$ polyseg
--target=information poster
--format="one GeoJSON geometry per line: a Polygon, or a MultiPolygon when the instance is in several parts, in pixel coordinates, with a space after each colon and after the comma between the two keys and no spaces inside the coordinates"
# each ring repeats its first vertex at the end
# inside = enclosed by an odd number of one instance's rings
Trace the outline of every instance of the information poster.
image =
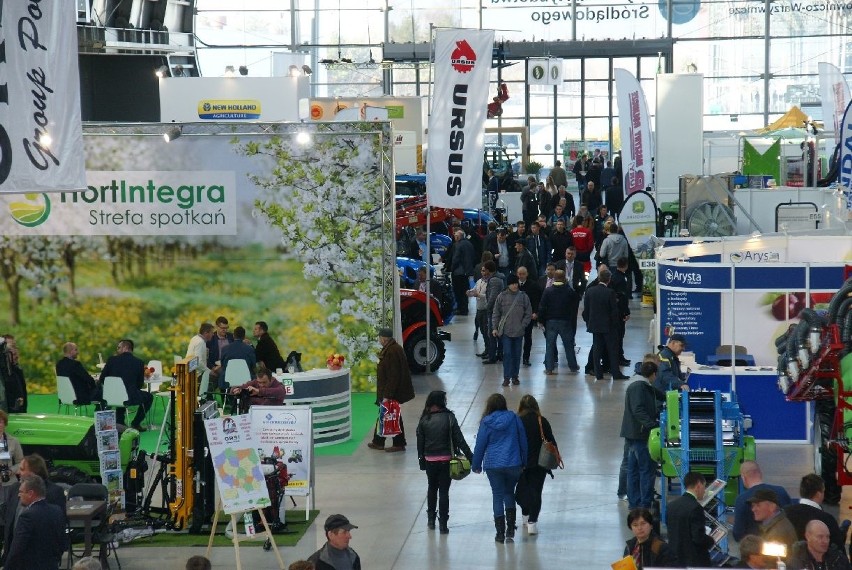
{"type": "Polygon", "coordinates": [[[675,333],[685,335],[687,342],[686,350],[695,353],[696,362],[706,362],[708,355],[715,353],[716,347],[721,344],[720,322],[721,318],[721,294],[717,292],[678,291],[661,288],[660,295],[660,306],[664,311],[660,320],[661,330],[661,343],[665,343],[669,336],[675,333]]]}
{"type": "Polygon", "coordinates": [[[246,415],[212,419],[204,421],[210,451],[224,511],[228,515],[271,505],[260,463],[260,459],[256,446],[257,440],[253,435],[250,417],[246,415]]]}
{"type": "Polygon", "coordinates": [[[290,477],[286,490],[286,495],[308,496],[311,488],[311,472],[313,440],[312,435],[312,409],[308,406],[251,406],[250,413],[252,431],[256,438],[256,447],[265,462],[273,461],[284,464],[290,477]]]}

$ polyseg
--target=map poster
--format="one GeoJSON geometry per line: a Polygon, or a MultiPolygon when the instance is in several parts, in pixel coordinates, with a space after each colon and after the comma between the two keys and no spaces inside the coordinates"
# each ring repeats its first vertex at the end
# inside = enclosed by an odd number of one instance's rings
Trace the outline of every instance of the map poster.
{"type": "Polygon", "coordinates": [[[271,505],[256,445],[256,439],[253,434],[250,417],[246,415],[211,419],[204,422],[210,451],[224,511],[228,515],[271,505]]]}
{"type": "Polygon", "coordinates": [[[252,431],[256,438],[256,447],[263,456],[263,460],[268,463],[274,462],[285,466],[290,480],[285,488],[286,495],[305,496],[310,495],[313,440],[312,423],[312,411],[310,406],[289,406],[251,406],[250,412],[252,431]]]}

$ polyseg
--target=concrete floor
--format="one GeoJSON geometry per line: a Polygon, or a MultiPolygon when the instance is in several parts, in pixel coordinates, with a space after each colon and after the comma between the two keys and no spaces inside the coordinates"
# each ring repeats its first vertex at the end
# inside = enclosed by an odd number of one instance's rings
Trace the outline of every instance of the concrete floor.
{"type": "MultiPolygon", "coordinates": [[[[323,543],[322,521],[330,514],[341,512],[360,528],[353,530],[352,547],[360,554],[363,568],[373,570],[442,568],[495,569],[605,568],[621,557],[625,540],[630,537],[626,524],[627,504],[616,499],[617,477],[624,442],[619,437],[625,387],[629,382],[596,381],[592,377],[560,368],[557,376],[545,377],[543,364],[543,335],[535,332],[531,367],[522,367],[520,387],[501,388],[502,365],[482,365],[473,354],[482,350],[482,340],[473,343],[473,312],[447,328],[453,335],[444,364],[437,374],[413,377],[418,398],[402,407],[409,434],[409,448],[405,453],[387,454],[368,449],[365,444],[351,457],[321,457],[316,460],[316,505],[321,511],[318,521],[296,547],[280,549],[286,564],[308,556],[323,543]],[[418,467],[413,433],[426,395],[433,389],[444,389],[471,448],[486,398],[495,391],[505,392],[511,408],[516,409],[520,397],[529,392],[537,398],[553,429],[566,464],[544,486],[544,504],[536,537],[520,532],[514,544],[495,544],[490,489],[485,475],[473,475],[451,486],[449,536],[427,530],[425,508],[426,479],[418,467]]],[[[767,481],[785,486],[792,496],[798,496],[798,480],[812,469],[812,448],[808,445],[759,445],[757,453],[767,481]]],[[[204,554],[204,548],[196,551],[158,548],[122,547],[118,550],[124,569],[182,569],[186,559],[193,554],[204,554]]],[[[651,309],[642,309],[634,299],[626,339],[626,356],[635,361],[651,349],[647,341],[651,309]]],[[[274,554],[255,547],[240,548],[244,568],[260,569],[277,568],[274,554]]],[[[233,548],[219,547],[212,554],[213,568],[237,568],[233,548]]],[[[581,366],[585,363],[591,341],[580,319],[577,341],[581,366]]]]}

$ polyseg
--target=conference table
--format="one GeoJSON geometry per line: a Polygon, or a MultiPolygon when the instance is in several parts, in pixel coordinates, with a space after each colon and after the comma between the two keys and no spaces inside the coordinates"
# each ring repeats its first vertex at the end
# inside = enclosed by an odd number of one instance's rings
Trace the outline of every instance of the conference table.
{"type": "Polygon", "coordinates": [[[772,366],[746,366],[726,367],[693,365],[688,381],[691,390],[716,390],[726,393],[735,393],[742,413],[751,417],[753,425],[747,434],[754,436],[757,441],[771,442],[810,443],[812,439],[812,406],[810,402],[788,402],[777,384],[778,376],[776,368],[772,366]]]}

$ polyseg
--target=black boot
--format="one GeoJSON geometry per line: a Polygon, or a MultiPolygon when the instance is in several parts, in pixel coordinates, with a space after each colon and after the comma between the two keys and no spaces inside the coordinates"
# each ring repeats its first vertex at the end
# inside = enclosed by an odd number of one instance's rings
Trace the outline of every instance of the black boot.
{"type": "Polygon", "coordinates": [[[516,508],[506,508],[506,527],[505,536],[506,542],[514,542],[514,536],[516,528],[516,508]]]}
{"type": "Polygon", "coordinates": [[[427,525],[428,529],[433,530],[436,528],[435,521],[436,523],[436,512],[434,511],[427,511],[427,525]]]}
{"type": "Polygon", "coordinates": [[[500,543],[504,543],[506,539],[505,531],[506,517],[504,516],[494,517],[496,532],[495,541],[500,543]]]}
{"type": "Polygon", "coordinates": [[[440,534],[448,534],[449,532],[447,521],[448,521],[448,517],[444,516],[443,516],[438,519],[439,523],[439,530],[440,534]]]}

